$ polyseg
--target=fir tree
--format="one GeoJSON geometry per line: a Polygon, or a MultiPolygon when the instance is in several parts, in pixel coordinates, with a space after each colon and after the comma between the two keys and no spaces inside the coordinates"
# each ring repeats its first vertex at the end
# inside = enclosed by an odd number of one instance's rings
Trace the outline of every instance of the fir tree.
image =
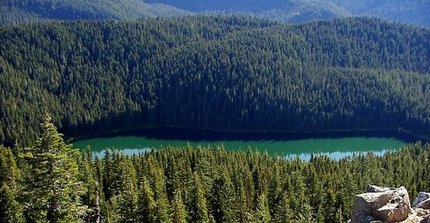
{"type": "Polygon", "coordinates": [[[25,149],[24,157],[29,167],[26,174],[24,192],[27,217],[33,222],[47,222],[51,223],[72,222],[78,222],[85,209],[81,204],[80,197],[84,192],[82,184],[79,180],[78,166],[76,160],[76,152],[68,145],[66,145],[60,133],[58,133],[49,115],[47,115],[42,126],[42,136],[37,141],[36,146],[25,149]]]}
{"type": "Polygon", "coordinates": [[[189,208],[188,213],[189,211],[189,221],[191,222],[202,223],[208,223],[209,221],[208,211],[206,198],[205,195],[204,186],[201,181],[201,179],[198,173],[194,171],[193,176],[193,188],[191,194],[191,198],[188,205],[187,205],[189,208]]]}
{"type": "Polygon", "coordinates": [[[16,195],[15,191],[5,184],[3,184],[0,188],[0,222],[5,223],[20,223],[24,222],[24,221],[21,204],[18,203],[16,199],[16,195]]]}
{"type": "Polygon", "coordinates": [[[18,187],[18,181],[20,177],[20,173],[18,169],[13,155],[10,149],[0,146],[0,222],[8,223],[23,222],[23,209],[21,204],[17,201],[19,188],[18,187]]]}
{"type": "Polygon", "coordinates": [[[174,198],[172,202],[172,213],[171,218],[173,223],[186,223],[187,221],[187,213],[182,198],[180,191],[175,191],[174,196],[174,198]]]}

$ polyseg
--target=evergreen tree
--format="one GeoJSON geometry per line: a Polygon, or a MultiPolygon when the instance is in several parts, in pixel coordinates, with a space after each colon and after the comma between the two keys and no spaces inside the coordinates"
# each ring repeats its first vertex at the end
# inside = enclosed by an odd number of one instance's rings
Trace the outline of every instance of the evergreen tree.
{"type": "Polygon", "coordinates": [[[255,218],[255,222],[263,223],[267,223],[271,221],[270,211],[268,203],[268,200],[265,194],[263,193],[258,197],[257,202],[257,206],[256,211],[254,216],[255,218]]]}
{"type": "Polygon", "coordinates": [[[156,211],[157,205],[154,198],[154,193],[147,179],[143,176],[143,177],[140,184],[141,186],[139,190],[139,194],[138,194],[140,203],[139,201],[138,205],[137,216],[139,222],[146,222],[144,223],[153,222],[157,222],[157,215],[156,211]]]}
{"type": "Polygon", "coordinates": [[[280,195],[278,203],[274,208],[273,212],[274,212],[272,219],[272,221],[273,223],[277,223],[292,222],[292,218],[294,215],[290,207],[287,195],[285,192],[280,195]]]}
{"type": "Polygon", "coordinates": [[[305,203],[304,203],[301,208],[302,208],[300,211],[295,214],[295,217],[293,221],[295,223],[314,223],[315,221],[313,217],[313,213],[312,208],[311,206],[305,203]]]}
{"type": "Polygon", "coordinates": [[[119,164],[120,171],[120,175],[122,179],[119,195],[117,197],[117,206],[119,217],[118,222],[128,223],[132,223],[137,221],[136,213],[137,209],[138,198],[137,189],[136,174],[134,168],[130,159],[122,159],[119,164]]]}
{"type": "Polygon", "coordinates": [[[76,160],[76,152],[62,140],[62,135],[58,133],[49,115],[46,115],[45,120],[42,125],[42,136],[37,141],[36,146],[32,147],[26,149],[23,155],[29,167],[25,176],[25,184],[24,191],[26,211],[26,217],[33,222],[45,222],[54,223],[79,222],[80,217],[84,214],[85,208],[81,205],[80,196],[84,192],[82,184],[79,180],[78,166],[76,160]]]}
{"type": "Polygon", "coordinates": [[[174,196],[174,198],[172,202],[172,213],[171,215],[172,223],[186,223],[187,221],[187,214],[180,191],[175,191],[174,196]]]}
{"type": "Polygon", "coordinates": [[[4,147],[0,145],[0,222],[9,223],[19,223],[24,221],[23,214],[23,208],[21,204],[17,201],[19,189],[17,180],[18,181],[20,177],[20,174],[18,169],[13,155],[10,149],[4,147]]]}
{"type": "Polygon", "coordinates": [[[208,223],[209,221],[207,202],[205,195],[204,186],[198,173],[194,171],[193,176],[193,188],[190,194],[191,198],[188,205],[187,204],[189,215],[189,222],[204,223],[208,223]]]}
{"type": "Polygon", "coordinates": [[[5,223],[23,223],[24,221],[22,210],[22,205],[16,201],[16,193],[14,190],[10,189],[8,185],[7,184],[3,184],[0,188],[0,222],[5,223]]]}

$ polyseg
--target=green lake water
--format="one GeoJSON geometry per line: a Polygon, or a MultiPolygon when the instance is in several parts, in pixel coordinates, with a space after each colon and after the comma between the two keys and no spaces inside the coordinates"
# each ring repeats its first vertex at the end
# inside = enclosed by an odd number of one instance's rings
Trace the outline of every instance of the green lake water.
{"type": "Polygon", "coordinates": [[[282,140],[284,139],[224,139],[194,139],[191,137],[187,141],[186,136],[179,139],[163,139],[145,136],[122,135],[118,136],[93,138],[76,141],[72,144],[76,148],[84,148],[89,145],[96,153],[96,155],[103,155],[102,151],[106,148],[121,150],[126,154],[142,153],[151,149],[158,149],[170,146],[187,146],[188,144],[194,147],[211,145],[213,146],[222,145],[229,150],[240,150],[245,151],[258,149],[261,152],[266,152],[273,155],[296,157],[297,156],[304,160],[308,160],[312,154],[324,154],[334,159],[339,159],[360,152],[373,152],[377,154],[383,154],[385,151],[399,149],[408,143],[398,138],[390,137],[371,136],[361,137],[334,137],[294,139],[282,140]]]}

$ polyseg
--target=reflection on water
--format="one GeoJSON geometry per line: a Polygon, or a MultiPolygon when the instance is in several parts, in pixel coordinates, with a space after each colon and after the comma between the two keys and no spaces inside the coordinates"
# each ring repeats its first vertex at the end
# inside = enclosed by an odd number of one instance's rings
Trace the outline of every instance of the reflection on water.
{"type": "Polygon", "coordinates": [[[359,153],[371,152],[377,155],[381,155],[390,150],[395,150],[404,146],[408,143],[398,138],[390,137],[353,137],[321,138],[295,139],[284,140],[280,139],[256,138],[252,140],[249,138],[243,139],[227,137],[226,141],[219,138],[213,139],[210,138],[189,140],[183,139],[162,139],[145,136],[132,136],[117,136],[93,138],[74,142],[74,148],[83,148],[90,146],[97,156],[103,156],[106,148],[121,150],[124,154],[129,155],[144,153],[154,149],[161,149],[169,146],[180,147],[185,147],[189,145],[193,147],[206,147],[210,146],[215,147],[222,145],[225,149],[239,151],[257,150],[261,152],[266,152],[271,155],[280,156],[288,158],[299,158],[303,160],[310,160],[312,154],[325,155],[336,160],[359,153]]]}
{"type": "MultiPolygon", "coordinates": [[[[315,156],[325,156],[330,157],[330,158],[335,160],[339,160],[346,157],[351,157],[354,155],[360,154],[360,152],[329,152],[325,153],[311,153],[291,154],[283,156],[286,159],[299,159],[304,161],[308,161],[312,158],[313,154],[315,156]]],[[[146,153],[152,150],[151,148],[144,148],[140,149],[123,149],[119,150],[121,153],[129,156],[134,155],[138,155],[146,153]]],[[[102,151],[97,151],[93,154],[100,158],[104,157],[105,155],[105,150],[100,150],[102,151]]],[[[368,151],[377,156],[381,156],[381,155],[390,150],[384,150],[380,151],[368,151]]]]}

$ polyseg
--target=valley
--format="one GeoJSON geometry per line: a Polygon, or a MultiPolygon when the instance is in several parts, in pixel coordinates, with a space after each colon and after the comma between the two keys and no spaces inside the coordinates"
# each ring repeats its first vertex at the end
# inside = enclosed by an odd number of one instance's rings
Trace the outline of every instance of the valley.
{"type": "Polygon", "coordinates": [[[258,1],[188,0],[93,0],[5,0],[0,2],[0,223],[11,223],[189,223],[251,222],[256,223],[345,223],[394,222],[423,223],[430,215],[430,194],[421,192],[430,191],[430,29],[429,1],[413,0],[398,1],[279,0],[258,1]],[[422,200],[411,206],[408,193],[422,200]]]}

